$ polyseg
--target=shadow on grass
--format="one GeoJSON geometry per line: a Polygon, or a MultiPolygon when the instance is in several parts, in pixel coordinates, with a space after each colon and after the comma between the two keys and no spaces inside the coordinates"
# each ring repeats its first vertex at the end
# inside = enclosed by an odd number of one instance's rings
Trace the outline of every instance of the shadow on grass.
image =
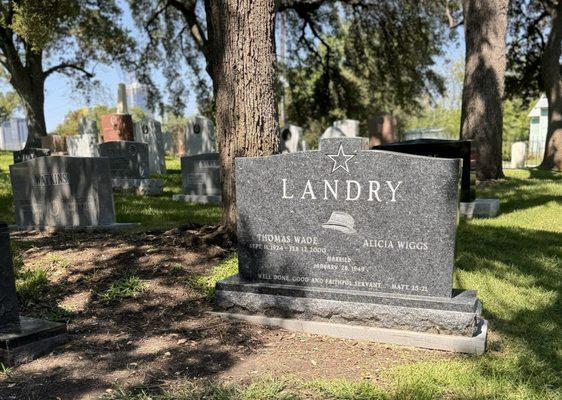
{"type": "MultiPolygon", "coordinates": [[[[490,331],[500,333],[501,341],[492,346],[492,357],[498,356],[494,351],[505,352],[506,348],[515,345],[519,354],[515,366],[498,371],[492,368],[482,371],[483,374],[507,374],[509,380],[524,381],[539,391],[549,386],[562,384],[559,373],[562,369],[560,350],[562,346],[562,307],[561,299],[562,289],[562,237],[560,233],[519,228],[489,226],[477,224],[464,223],[459,227],[457,272],[456,281],[461,287],[477,288],[484,305],[484,316],[490,321],[490,331]]],[[[486,369],[486,363],[481,363],[482,367],[486,369]]]]}

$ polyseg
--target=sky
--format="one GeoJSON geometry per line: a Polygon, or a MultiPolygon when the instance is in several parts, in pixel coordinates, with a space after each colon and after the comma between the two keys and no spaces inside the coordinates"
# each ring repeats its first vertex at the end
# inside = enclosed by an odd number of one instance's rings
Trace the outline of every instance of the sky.
{"type": "MultiPolygon", "coordinates": [[[[47,80],[45,86],[45,118],[48,132],[52,132],[58,124],[62,122],[69,111],[88,106],[85,99],[74,91],[71,80],[61,74],[53,74],[47,80]]],[[[96,77],[102,84],[102,91],[93,98],[92,104],[104,104],[110,106],[116,105],[117,87],[118,83],[130,83],[130,77],[119,66],[110,66],[98,65],[95,69],[96,77]]],[[[449,65],[448,61],[453,61],[463,57],[464,47],[462,29],[459,29],[459,38],[456,44],[451,44],[445,49],[444,56],[436,58],[436,70],[445,76],[449,65]]],[[[123,0],[118,1],[124,11],[123,24],[131,30],[135,37],[141,34],[134,24],[128,4],[123,0]]],[[[185,115],[193,115],[197,109],[194,96],[189,95],[185,115]]],[[[153,77],[158,84],[162,85],[165,81],[160,77],[153,77]]],[[[10,86],[2,85],[2,90],[10,90],[10,86]]]]}

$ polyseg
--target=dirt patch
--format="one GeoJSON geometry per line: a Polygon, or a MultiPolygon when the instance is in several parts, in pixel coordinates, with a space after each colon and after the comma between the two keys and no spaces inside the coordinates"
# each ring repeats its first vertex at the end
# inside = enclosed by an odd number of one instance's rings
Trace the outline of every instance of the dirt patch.
{"type": "Polygon", "coordinates": [[[188,283],[192,277],[206,274],[232,250],[200,240],[201,235],[208,235],[209,228],[184,227],[173,231],[132,234],[114,233],[54,233],[16,234],[13,238],[20,248],[26,267],[47,270],[49,281],[39,300],[24,304],[22,314],[32,316],[52,316],[68,320],[70,341],[49,355],[0,376],[0,399],[95,399],[116,385],[128,387],[165,387],[178,378],[209,378],[229,382],[245,383],[257,377],[290,375],[305,379],[321,378],[378,379],[380,371],[395,365],[417,362],[423,359],[441,359],[455,357],[448,353],[396,347],[372,343],[288,332],[220,319],[208,313],[212,308],[204,294],[188,283]],[[108,302],[101,297],[115,281],[132,276],[138,278],[145,289],[132,297],[108,302]]]}

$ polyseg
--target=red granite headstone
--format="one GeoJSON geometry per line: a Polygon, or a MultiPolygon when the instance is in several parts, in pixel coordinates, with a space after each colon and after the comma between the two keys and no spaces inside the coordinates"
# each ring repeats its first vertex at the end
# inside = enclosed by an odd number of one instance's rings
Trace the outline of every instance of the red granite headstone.
{"type": "Polygon", "coordinates": [[[396,128],[396,119],[392,115],[388,114],[382,114],[368,121],[369,135],[369,147],[387,144],[392,143],[397,141],[396,128]]]}
{"type": "Polygon", "coordinates": [[[119,114],[118,113],[101,116],[101,137],[103,142],[116,141],[134,141],[134,136],[132,116],[129,114],[119,114]]]}

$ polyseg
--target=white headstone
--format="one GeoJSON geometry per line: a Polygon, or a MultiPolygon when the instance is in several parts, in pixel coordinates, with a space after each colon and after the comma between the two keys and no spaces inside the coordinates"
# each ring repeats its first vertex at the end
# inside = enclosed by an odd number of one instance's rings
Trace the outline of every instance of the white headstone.
{"type": "Polygon", "coordinates": [[[341,129],[333,127],[328,127],[321,136],[320,139],[338,138],[345,137],[344,133],[341,129]]]}
{"type": "Polygon", "coordinates": [[[360,136],[359,133],[359,121],[350,119],[346,119],[342,120],[338,120],[333,123],[333,127],[338,129],[342,131],[345,137],[356,137],[360,136]]]}
{"type": "Polygon", "coordinates": [[[98,157],[98,151],[96,146],[99,142],[99,136],[96,134],[83,134],[81,135],[67,136],[67,149],[69,156],[80,157],[98,157]]]}
{"type": "Polygon", "coordinates": [[[526,148],[526,142],[514,142],[511,147],[511,168],[525,168],[526,148]]]}
{"type": "Polygon", "coordinates": [[[160,122],[153,119],[146,118],[134,124],[134,133],[135,141],[145,143],[148,145],[149,157],[149,165],[150,173],[162,174],[166,173],[164,146],[160,122]]]}
{"type": "Polygon", "coordinates": [[[186,154],[187,156],[202,154],[213,153],[217,151],[216,146],[216,141],[213,123],[210,119],[202,116],[197,116],[188,121],[186,132],[186,154]]]}
{"type": "Polygon", "coordinates": [[[303,129],[295,125],[289,125],[284,126],[280,131],[279,153],[293,153],[298,151],[302,151],[302,145],[301,145],[303,133],[303,129]]]}

